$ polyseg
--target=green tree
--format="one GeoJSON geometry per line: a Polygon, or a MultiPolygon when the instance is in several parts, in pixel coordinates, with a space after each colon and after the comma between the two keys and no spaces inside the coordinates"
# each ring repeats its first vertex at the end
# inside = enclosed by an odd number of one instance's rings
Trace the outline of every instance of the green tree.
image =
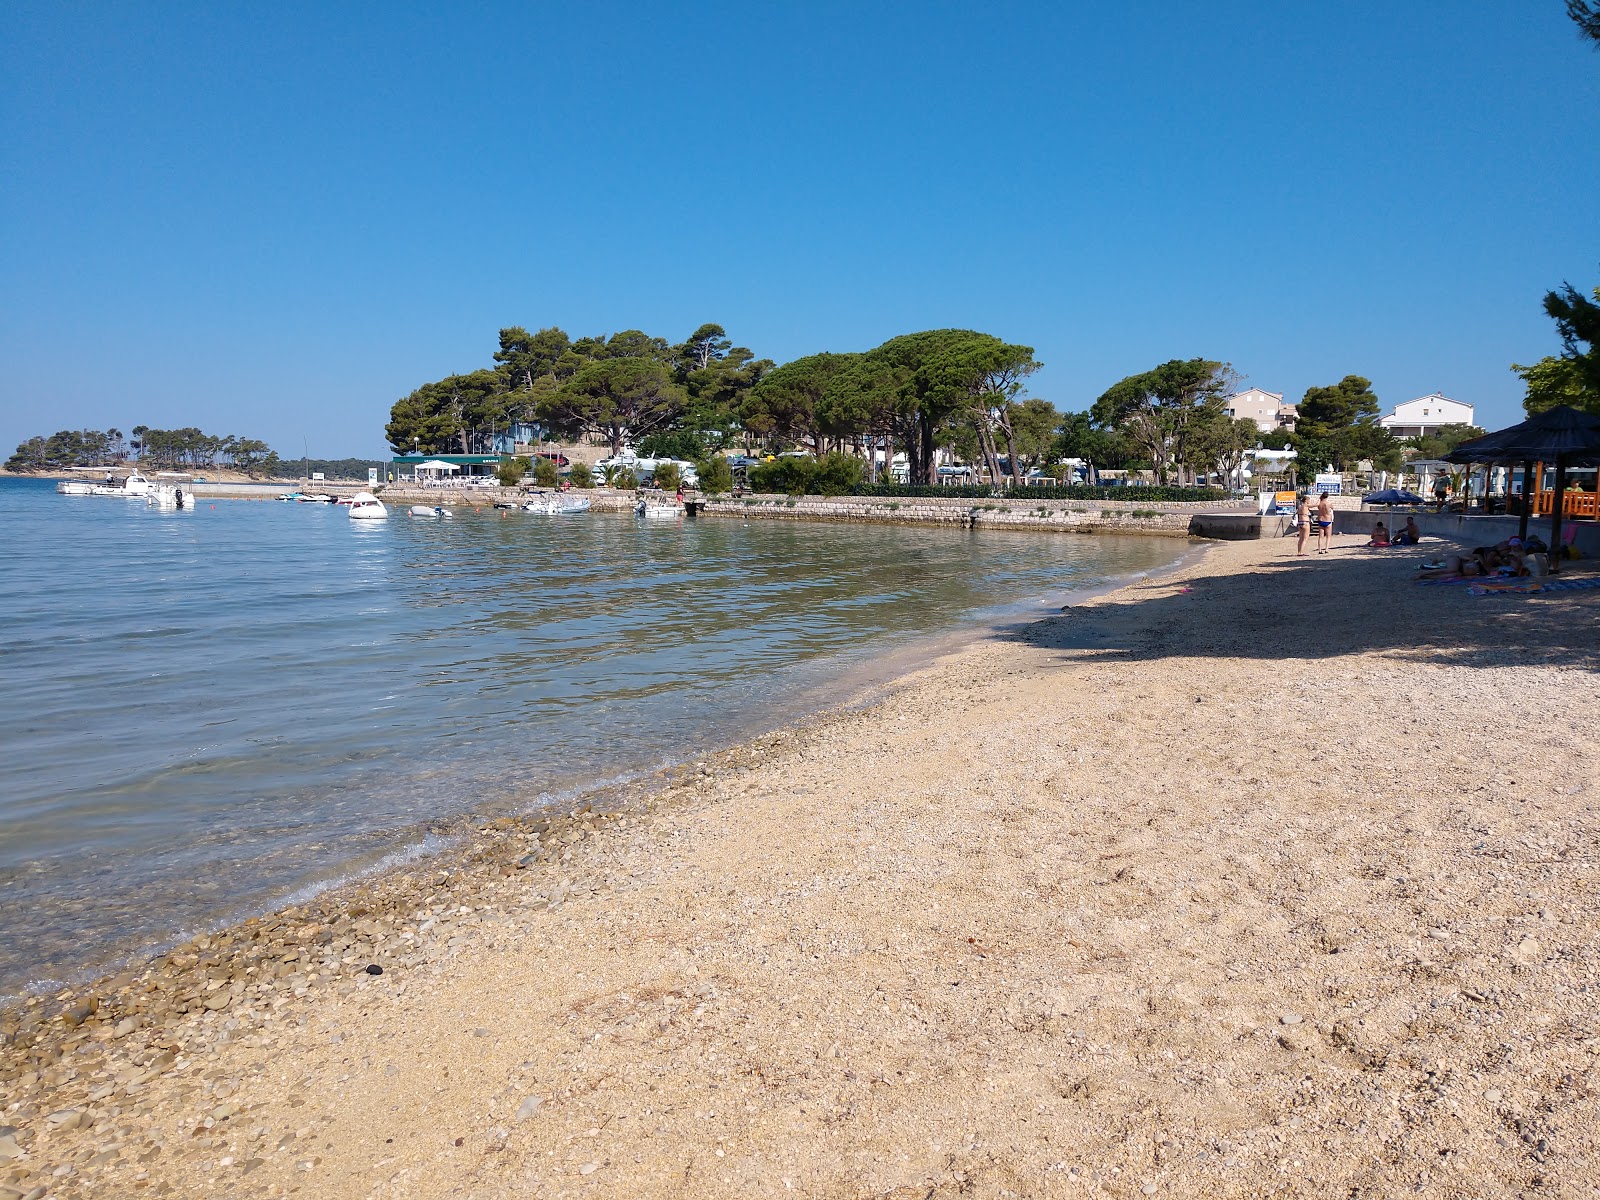
{"type": "Polygon", "coordinates": [[[1061,419],[1053,451],[1057,460],[1076,459],[1084,462],[1086,481],[1095,482],[1099,471],[1125,468],[1135,458],[1134,449],[1116,430],[1097,427],[1090,412],[1066,413],[1061,419]]]}
{"type": "Polygon", "coordinates": [[[1417,451],[1417,457],[1427,459],[1440,459],[1463,443],[1485,435],[1485,429],[1463,423],[1452,423],[1440,427],[1434,433],[1409,440],[1409,444],[1417,451]]]}
{"type": "Polygon", "coordinates": [[[721,455],[712,455],[696,462],[696,471],[699,489],[709,494],[721,494],[729,492],[733,485],[732,470],[726,458],[721,455]]]}
{"type": "Polygon", "coordinates": [[[1569,284],[1564,284],[1562,288],[1547,294],[1544,301],[1545,311],[1556,323],[1564,348],[1563,358],[1572,364],[1593,404],[1600,404],[1600,302],[1600,287],[1593,290],[1593,301],[1581,295],[1569,284]]]}
{"type": "Polygon", "coordinates": [[[594,487],[594,476],[592,468],[586,463],[580,462],[573,462],[569,472],[569,478],[573,486],[580,489],[590,489],[594,487]]]}
{"type": "Polygon", "coordinates": [[[1306,472],[1326,461],[1342,471],[1367,458],[1390,469],[1398,468],[1399,444],[1378,422],[1380,405],[1368,379],[1350,374],[1335,385],[1309,388],[1299,406],[1294,441],[1298,463],[1306,472]]]}
{"type": "Polygon", "coordinates": [[[652,458],[673,458],[694,462],[707,455],[708,449],[704,436],[697,431],[679,428],[649,435],[639,441],[636,450],[641,457],[652,458]]]}
{"type": "Polygon", "coordinates": [[[1170,360],[1152,370],[1120,380],[1097,399],[1090,413],[1097,425],[1116,429],[1147,454],[1160,483],[1166,484],[1169,468],[1175,466],[1180,474],[1192,471],[1193,443],[1200,430],[1225,408],[1224,397],[1235,377],[1227,364],[1198,358],[1189,360],[1170,360]]]}
{"type": "Polygon", "coordinates": [[[1208,470],[1215,470],[1222,474],[1231,487],[1252,451],[1259,445],[1261,432],[1254,419],[1229,417],[1225,412],[1219,412],[1210,419],[1201,423],[1195,431],[1192,453],[1194,462],[1207,464],[1208,470]]]}
{"type": "Polygon", "coordinates": [[[1513,364],[1510,369],[1523,380],[1525,387],[1523,406],[1527,415],[1533,416],[1558,406],[1564,405],[1600,413],[1600,402],[1586,390],[1582,374],[1574,360],[1565,357],[1547,356],[1528,366],[1513,364]]]}
{"type": "Polygon", "coordinates": [[[856,429],[856,424],[845,405],[829,404],[830,389],[835,387],[842,372],[856,360],[854,356],[824,352],[797,359],[768,371],[745,398],[739,413],[744,428],[762,438],[777,438],[787,442],[807,440],[821,452],[829,436],[839,437],[856,429]]]}
{"type": "Polygon", "coordinates": [[[577,372],[568,383],[549,396],[540,413],[557,430],[571,436],[596,436],[605,438],[613,455],[621,453],[623,446],[669,426],[683,410],[685,396],[662,363],[648,358],[626,357],[594,361],[577,372]]]}
{"type": "Polygon", "coordinates": [[[1600,44],[1600,5],[1593,0],[1567,0],[1567,13],[1577,26],[1582,37],[1600,44]]]}

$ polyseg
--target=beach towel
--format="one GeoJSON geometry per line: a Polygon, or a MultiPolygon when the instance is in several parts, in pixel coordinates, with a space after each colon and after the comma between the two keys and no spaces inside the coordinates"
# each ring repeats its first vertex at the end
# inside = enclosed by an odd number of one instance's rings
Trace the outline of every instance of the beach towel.
{"type": "Polygon", "coordinates": [[[1468,589],[1470,594],[1479,596],[1503,593],[1519,593],[1523,594],[1562,591],[1600,589],[1600,575],[1575,579],[1541,578],[1518,578],[1499,581],[1487,580],[1477,581],[1468,589]]]}

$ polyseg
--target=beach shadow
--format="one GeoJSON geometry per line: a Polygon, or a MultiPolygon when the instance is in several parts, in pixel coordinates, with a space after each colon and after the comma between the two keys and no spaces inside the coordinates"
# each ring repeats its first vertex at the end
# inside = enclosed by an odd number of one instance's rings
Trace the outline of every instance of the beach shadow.
{"type": "MultiPolygon", "coordinates": [[[[1002,630],[999,638],[1069,653],[1063,662],[1130,663],[1165,657],[1222,657],[1269,660],[1330,658],[1374,652],[1394,660],[1480,667],[1546,665],[1600,671],[1600,590],[1473,596],[1464,583],[1419,585],[1416,564],[1438,547],[1424,547],[1422,551],[1376,552],[1344,547],[1327,556],[1281,557],[1227,574],[1136,583],[1099,605],[1069,606],[1060,615],[1002,630]]],[[[1595,578],[1595,567],[1580,561],[1561,574],[1560,579],[1595,578]]]]}

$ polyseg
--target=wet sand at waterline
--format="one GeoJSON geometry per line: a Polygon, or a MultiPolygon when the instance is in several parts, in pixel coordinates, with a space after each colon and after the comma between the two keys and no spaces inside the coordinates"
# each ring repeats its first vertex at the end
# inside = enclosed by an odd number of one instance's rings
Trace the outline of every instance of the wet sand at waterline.
{"type": "Polygon", "coordinates": [[[1600,1146],[1595,680],[1600,654],[1600,591],[1485,597],[1411,582],[1419,552],[1370,553],[1341,537],[1332,556],[1295,560],[1290,542],[1225,543],[1171,575],[1135,584],[929,664],[874,704],[734,749],[603,812],[486,824],[457,859],[370,882],[174,952],[151,970],[36,1004],[3,1053],[0,1196],[564,1196],[1591,1195],[1600,1146]]]}

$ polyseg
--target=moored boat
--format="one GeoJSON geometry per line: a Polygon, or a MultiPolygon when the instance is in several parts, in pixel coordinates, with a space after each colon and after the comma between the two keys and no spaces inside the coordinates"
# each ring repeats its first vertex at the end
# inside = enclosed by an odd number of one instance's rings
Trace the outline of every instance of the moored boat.
{"type": "Polygon", "coordinates": [[[64,480],[57,483],[56,489],[59,494],[70,495],[87,495],[121,497],[146,497],[155,489],[154,483],[136,470],[130,470],[125,478],[118,482],[111,472],[107,472],[104,482],[96,483],[85,480],[64,480]]]}
{"type": "Polygon", "coordinates": [[[449,517],[453,515],[449,509],[442,506],[411,505],[410,510],[410,516],[431,518],[440,517],[449,517]]]}
{"type": "Polygon", "coordinates": [[[348,515],[352,519],[385,519],[388,515],[387,507],[372,493],[363,491],[355,495],[350,502],[348,515]]]}
{"type": "Polygon", "coordinates": [[[521,506],[523,511],[542,515],[570,515],[590,511],[591,501],[586,497],[580,497],[560,495],[543,495],[535,497],[521,506]]]}

